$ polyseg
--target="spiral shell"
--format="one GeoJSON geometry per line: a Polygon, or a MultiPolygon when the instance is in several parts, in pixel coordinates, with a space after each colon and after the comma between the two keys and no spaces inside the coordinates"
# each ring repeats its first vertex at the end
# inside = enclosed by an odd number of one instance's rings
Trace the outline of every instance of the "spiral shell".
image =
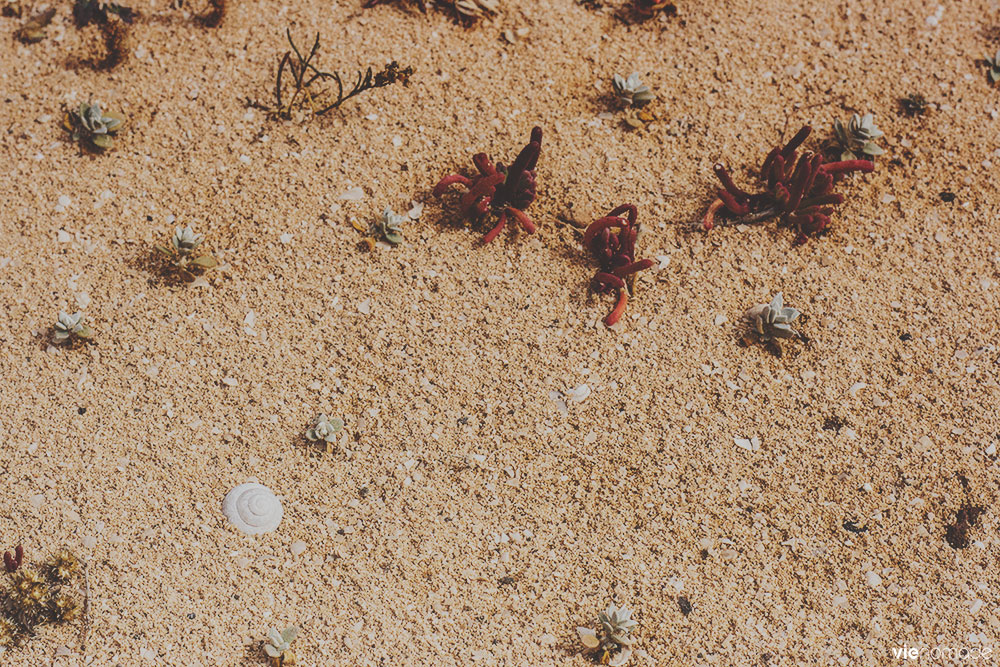
{"type": "Polygon", "coordinates": [[[278,528],[283,516],[283,508],[279,500],[270,489],[260,484],[254,483],[245,483],[236,487],[228,493],[223,502],[222,510],[224,514],[231,523],[244,533],[253,535],[272,532],[278,528]]]}

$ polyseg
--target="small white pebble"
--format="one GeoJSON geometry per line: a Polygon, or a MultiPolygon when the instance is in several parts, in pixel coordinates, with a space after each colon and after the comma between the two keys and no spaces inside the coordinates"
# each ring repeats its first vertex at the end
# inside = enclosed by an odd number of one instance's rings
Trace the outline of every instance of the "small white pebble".
{"type": "Polygon", "coordinates": [[[307,547],[304,541],[298,540],[291,544],[290,549],[292,554],[296,557],[300,555],[305,551],[307,547]]]}
{"type": "Polygon", "coordinates": [[[372,303],[370,297],[358,304],[358,310],[361,314],[368,315],[371,313],[371,307],[372,303]]]}
{"type": "Polygon", "coordinates": [[[581,403],[587,399],[591,395],[592,391],[588,384],[583,383],[579,385],[568,393],[566,397],[577,403],[581,403]]]}
{"type": "Polygon", "coordinates": [[[866,580],[868,585],[873,588],[877,587],[882,584],[882,579],[877,573],[873,571],[866,572],[866,580]]]}
{"type": "Polygon", "coordinates": [[[723,314],[717,314],[714,319],[714,325],[719,326],[727,322],[728,322],[728,317],[723,314]]]}
{"type": "Polygon", "coordinates": [[[355,201],[361,201],[364,197],[364,191],[359,187],[354,187],[341,194],[339,198],[342,200],[355,201]]]}
{"type": "Polygon", "coordinates": [[[290,233],[285,233],[279,236],[279,241],[283,244],[287,244],[291,242],[294,236],[290,233]]]}
{"type": "Polygon", "coordinates": [[[245,155],[240,155],[239,158],[240,162],[244,164],[248,164],[251,162],[251,158],[249,156],[245,155]]]}
{"type": "Polygon", "coordinates": [[[662,270],[668,267],[672,256],[666,255],[657,255],[656,258],[658,262],[657,270],[662,270]]]}
{"type": "Polygon", "coordinates": [[[60,229],[57,234],[57,241],[60,243],[67,243],[71,242],[72,238],[69,233],[64,230],[60,229]]]}
{"type": "Polygon", "coordinates": [[[230,377],[225,377],[222,381],[224,385],[231,386],[235,386],[238,384],[238,380],[236,378],[230,377]]]}

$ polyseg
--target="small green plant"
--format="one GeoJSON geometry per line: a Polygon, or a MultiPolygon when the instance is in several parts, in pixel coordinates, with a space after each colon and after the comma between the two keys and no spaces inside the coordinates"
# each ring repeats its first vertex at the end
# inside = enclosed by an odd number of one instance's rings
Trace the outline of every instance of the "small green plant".
{"type": "Polygon", "coordinates": [[[58,344],[72,344],[82,341],[89,341],[94,335],[94,330],[83,322],[83,312],[77,312],[73,314],[69,314],[63,311],[59,311],[57,321],[53,328],[53,341],[58,344]]]}
{"type": "Polygon", "coordinates": [[[297,627],[290,626],[280,633],[277,629],[272,628],[268,633],[268,642],[264,646],[264,650],[272,667],[283,667],[296,664],[294,652],[290,648],[297,636],[299,631],[297,627]]]}
{"type": "Polygon", "coordinates": [[[82,103],[76,111],[68,111],[64,118],[64,126],[71,134],[73,141],[81,141],[86,145],[100,151],[113,148],[114,144],[113,137],[122,127],[126,119],[122,114],[115,112],[104,112],[101,108],[99,103],[82,103]]]}
{"type": "Polygon", "coordinates": [[[371,66],[363,73],[359,71],[353,87],[346,93],[344,83],[339,73],[322,71],[314,64],[320,45],[320,40],[318,32],[308,55],[304,56],[291,37],[290,30],[286,28],[286,34],[291,50],[286,52],[279,61],[274,89],[276,106],[272,107],[259,103],[250,103],[254,107],[262,109],[279,118],[291,119],[293,111],[308,109],[314,116],[322,115],[338,107],[344,102],[368,90],[385,87],[399,82],[406,86],[413,71],[412,67],[401,68],[395,60],[376,73],[371,66]],[[332,91],[332,86],[325,86],[330,82],[336,85],[336,95],[332,91]]]}
{"type": "Polygon", "coordinates": [[[16,645],[35,635],[39,627],[46,624],[68,622],[79,618],[81,607],[70,586],[80,571],[79,563],[70,552],[60,552],[37,570],[30,567],[21,567],[10,573],[10,587],[0,592],[0,597],[3,601],[0,611],[0,646],[9,647],[16,645]]]}
{"type": "Polygon", "coordinates": [[[155,245],[156,250],[167,257],[173,269],[187,282],[193,282],[201,272],[219,266],[218,260],[210,254],[196,254],[195,250],[204,242],[204,235],[196,234],[190,225],[186,227],[177,226],[172,237],[170,246],[155,245]]]}
{"type": "Polygon", "coordinates": [[[321,414],[316,418],[314,426],[307,430],[305,434],[307,439],[312,442],[323,441],[328,444],[333,444],[336,440],[337,434],[344,428],[344,421],[338,418],[330,419],[325,414],[321,414]]]}
{"type": "Polygon", "coordinates": [[[627,78],[617,74],[614,75],[612,83],[614,91],[618,98],[629,106],[636,107],[642,107],[655,99],[655,95],[650,88],[642,83],[637,72],[633,72],[627,78]]]}
{"type": "Polygon", "coordinates": [[[884,135],[875,125],[873,114],[868,113],[863,116],[853,114],[846,127],[839,119],[834,121],[834,136],[840,151],[840,160],[846,161],[878,156],[883,154],[884,150],[873,142],[884,135]]]}
{"type": "Polygon", "coordinates": [[[582,643],[586,648],[595,652],[595,657],[600,664],[615,667],[623,665],[630,659],[634,642],[631,632],[639,624],[631,618],[632,612],[625,604],[618,608],[612,602],[606,610],[598,614],[598,623],[601,629],[597,630],[586,627],[578,627],[577,631],[582,643]]]}
{"type": "Polygon", "coordinates": [[[402,215],[397,215],[391,208],[386,207],[380,218],[374,221],[369,228],[369,235],[374,237],[383,239],[390,244],[395,245],[402,243],[403,239],[401,227],[403,223],[407,221],[407,217],[402,215]]]}
{"type": "Polygon", "coordinates": [[[989,68],[988,75],[991,83],[996,84],[1000,79],[1000,48],[992,58],[988,57],[984,59],[989,68]]]}
{"type": "Polygon", "coordinates": [[[800,317],[801,312],[794,308],[784,306],[782,293],[778,292],[769,304],[759,304],[752,307],[746,312],[745,317],[749,322],[753,332],[761,342],[766,343],[776,355],[780,356],[781,350],[778,340],[800,338],[799,333],[792,328],[791,324],[800,317]]]}

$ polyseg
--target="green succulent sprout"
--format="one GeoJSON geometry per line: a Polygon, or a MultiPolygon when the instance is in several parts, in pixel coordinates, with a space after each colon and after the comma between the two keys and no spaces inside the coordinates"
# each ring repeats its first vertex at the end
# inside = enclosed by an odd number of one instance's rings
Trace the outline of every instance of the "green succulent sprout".
{"type": "Polygon", "coordinates": [[[297,627],[290,626],[281,632],[274,628],[270,629],[267,636],[269,642],[264,647],[265,652],[269,658],[272,665],[281,666],[295,664],[295,658],[293,653],[290,648],[297,636],[299,631],[297,627]]]}
{"type": "Polygon", "coordinates": [[[624,604],[618,608],[612,602],[606,610],[598,614],[599,630],[583,627],[577,627],[578,635],[586,648],[599,651],[599,662],[613,667],[618,667],[625,664],[631,657],[634,640],[631,636],[632,630],[639,624],[631,618],[633,612],[624,604]]]}
{"type": "Polygon", "coordinates": [[[122,127],[126,120],[122,114],[115,112],[104,112],[98,103],[82,103],[76,112],[67,112],[64,121],[64,125],[71,134],[73,141],[83,141],[99,150],[104,150],[112,148],[114,144],[113,137],[122,127]]]}
{"type": "Polygon", "coordinates": [[[344,421],[338,418],[330,419],[324,414],[320,414],[315,421],[315,425],[306,431],[306,438],[310,441],[314,442],[322,440],[328,443],[334,443],[337,435],[344,427],[344,421]]]}
{"type": "Polygon", "coordinates": [[[196,255],[195,251],[204,241],[204,235],[195,233],[190,225],[186,227],[177,226],[172,237],[170,246],[156,245],[155,250],[168,257],[174,267],[186,281],[190,282],[194,280],[197,272],[217,267],[219,263],[215,257],[209,254],[196,255]]]}
{"type": "Polygon", "coordinates": [[[997,83],[1000,79],[1000,48],[992,58],[988,57],[985,59],[987,64],[990,68],[988,73],[991,83],[997,83]]]}
{"type": "Polygon", "coordinates": [[[371,236],[378,237],[393,245],[401,244],[403,240],[401,225],[408,220],[406,216],[398,215],[390,208],[386,207],[380,218],[372,223],[369,230],[371,236]]]}
{"type": "Polygon", "coordinates": [[[59,311],[57,321],[54,326],[53,331],[53,340],[57,343],[61,343],[73,342],[77,340],[89,340],[94,334],[93,329],[82,322],[83,318],[83,312],[77,312],[73,314],[69,314],[63,311],[59,311]]]}
{"type": "Polygon", "coordinates": [[[872,141],[883,136],[883,132],[876,127],[873,114],[868,113],[863,116],[853,115],[846,126],[839,120],[835,120],[833,126],[836,140],[841,150],[840,160],[854,160],[859,159],[859,155],[865,157],[875,157],[883,154],[884,150],[872,141]]]}
{"type": "Polygon", "coordinates": [[[783,294],[779,291],[769,304],[758,304],[747,311],[746,316],[754,330],[762,341],[769,341],[779,338],[796,338],[800,336],[790,325],[802,314],[798,309],[783,306],[783,294]]]}
{"type": "Polygon", "coordinates": [[[655,99],[655,95],[648,86],[642,84],[640,80],[638,72],[633,72],[626,78],[619,75],[615,74],[612,82],[615,93],[622,101],[634,107],[640,107],[645,105],[655,99]]]}

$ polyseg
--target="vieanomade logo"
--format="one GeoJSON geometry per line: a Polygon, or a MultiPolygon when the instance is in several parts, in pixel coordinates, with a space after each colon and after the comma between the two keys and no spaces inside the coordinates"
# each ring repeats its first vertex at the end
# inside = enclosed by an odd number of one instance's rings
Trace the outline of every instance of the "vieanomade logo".
{"type": "Polygon", "coordinates": [[[981,648],[975,647],[971,648],[965,647],[940,646],[934,647],[913,647],[905,645],[901,647],[893,647],[890,652],[894,658],[906,661],[918,661],[924,658],[928,658],[936,660],[977,660],[991,657],[994,653],[992,648],[988,647],[981,648]]]}

